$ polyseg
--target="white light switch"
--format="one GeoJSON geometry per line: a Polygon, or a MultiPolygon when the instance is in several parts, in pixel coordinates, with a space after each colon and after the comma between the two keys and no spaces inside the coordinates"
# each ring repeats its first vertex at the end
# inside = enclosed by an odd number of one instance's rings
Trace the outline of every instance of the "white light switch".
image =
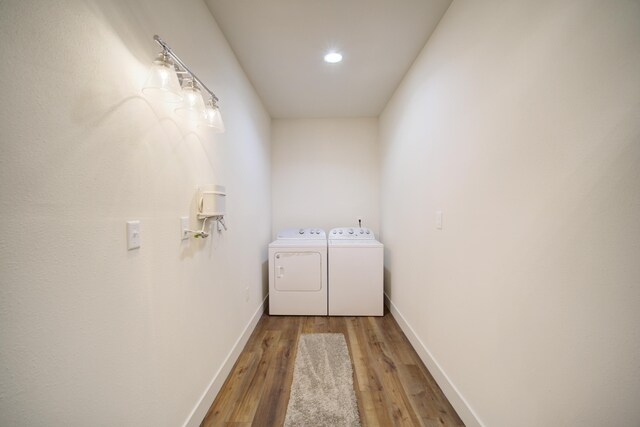
{"type": "Polygon", "coordinates": [[[189,216],[185,216],[180,218],[180,230],[181,240],[187,240],[189,237],[189,231],[185,231],[189,229],[189,216]]]}
{"type": "Polygon", "coordinates": [[[436,211],[436,228],[440,230],[442,230],[443,226],[442,224],[443,220],[443,216],[442,211],[436,211]]]}
{"type": "Polygon", "coordinates": [[[127,221],[127,250],[137,249],[141,247],[140,238],[140,221],[127,221]]]}

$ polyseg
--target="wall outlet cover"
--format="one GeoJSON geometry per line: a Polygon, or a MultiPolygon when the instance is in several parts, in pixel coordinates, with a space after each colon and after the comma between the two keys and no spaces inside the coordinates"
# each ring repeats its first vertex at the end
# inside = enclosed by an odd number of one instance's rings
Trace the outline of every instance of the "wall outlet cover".
{"type": "Polygon", "coordinates": [[[180,232],[181,240],[188,240],[189,236],[189,232],[187,231],[189,228],[189,217],[187,216],[182,216],[184,217],[180,217],[180,232]]]}

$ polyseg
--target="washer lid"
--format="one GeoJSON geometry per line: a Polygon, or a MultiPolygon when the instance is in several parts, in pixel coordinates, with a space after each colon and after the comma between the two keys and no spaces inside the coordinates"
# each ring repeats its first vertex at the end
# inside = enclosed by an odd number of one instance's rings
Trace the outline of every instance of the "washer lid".
{"type": "Polygon", "coordinates": [[[335,228],[330,231],[328,237],[331,240],[375,240],[374,233],[370,229],[362,227],[338,227],[340,228],[335,228]]]}
{"type": "Polygon", "coordinates": [[[326,240],[326,235],[325,231],[319,228],[314,227],[310,228],[286,228],[281,230],[277,233],[276,240],[285,239],[302,239],[309,240],[307,239],[318,240],[326,240]]]}

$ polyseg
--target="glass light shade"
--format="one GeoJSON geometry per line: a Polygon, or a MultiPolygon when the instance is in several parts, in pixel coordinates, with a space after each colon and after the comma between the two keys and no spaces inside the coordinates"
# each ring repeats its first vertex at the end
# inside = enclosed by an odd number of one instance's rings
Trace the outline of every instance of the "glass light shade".
{"type": "Polygon", "coordinates": [[[183,81],[182,95],[183,97],[181,105],[175,109],[176,114],[187,119],[198,120],[204,118],[205,105],[199,88],[197,87],[192,79],[186,78],[183,81]]]}
{"type": "Polygon", "coordinates": [[[173,63],[167,55],[160,53],[153,64],[146,82],[142,90],[145,95],[158,96],[162,97],[166,102],[180,102],[182,99],[181,89],[173,63]]]}
{"type": "Polygon", "coordinates": [[[224,133],[225,131],[224,123],[223,123],[220,111],[217,105],[212,101],[214,100],[209,100],[205,109],[204,116],[204,122],[206,126],[213,128],[214,131],[220,133],[224,133]]]}

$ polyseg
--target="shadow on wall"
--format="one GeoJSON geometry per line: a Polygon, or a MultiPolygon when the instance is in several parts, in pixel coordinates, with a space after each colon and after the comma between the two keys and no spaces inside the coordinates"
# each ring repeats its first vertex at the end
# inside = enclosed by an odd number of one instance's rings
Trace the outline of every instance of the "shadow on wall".
{"type": "Polygon", "coordinates": [[[391,271],[386,267],[384,267],[383,278],[384,288],[384,292],[386,295],[390,300],[392,299],[391,282],[391,271]]]}
{"type": "MultiPolygon", "coordinates": [[[[268,266],[268,259],[262,263],[262,290],[261,299],[263,299],[267,296],[269,289],[268,279],[269,275],[268,266]]],[[[268,300],[265,304],[265,312],[268,312],[268,300]]]]}
{"type": "MultiPolygon", "coordinates": [[[[155,166],[150,164],[150,141],[155,141],[155,150],[177,150],[178,144],[170,141],[184,142],[191,139],[195,140],[201,148],[205,145],[200,135],[192,131],[185,130],[173,119],[165,116],[142,95],[129,95],[110,105],[101,105],[97,102],[89,102],[77,106],[78,115],[73,118],[83,123],[82,130],[76,134],[71,133],[60,138],[66,144],[59,144],[60,150],[68,150],[65,158],[69,168],[87,158],[96,158],[105,159],[93,171],[89,181],[99,186],[99,182],[109,179],[109,185],[114,188],[126,188],[129,183],[137,181],[138,177],[124,168],[121,173],[113,174],[113,164],[122,164],[124,158],[134,162],[142,169],[152,170],[155,166]],[[108,135],[117,134],[118,116],[130,116],[137,113],[140,118],[127,129],[126,138],[119,137],[119,149],[114,149],[113,141],[108,135]],[[158,144],[158,138],[151,138],[154,134],[162,136],[163,144],[158,144]],[[140,105],[144,107],[145,115],[140,115],[140,105]],[[150,120],[144,119],[147,114],[150,120]]],[[[122,200],[122,194],[117,191],[95,195],[96,199],[84,199],[82,203],[96,206],[107,216],[116,215],[117,207],[122,200]]],[[[186,170],[190,169],[183,155],[170,156],[174,165],[186,170]]],[[[195,212],[195,200],[190,203],[190,212],[195,212]]],[[[77,186],[83,186],[84,182],[77,182],[77,186]]]]}

